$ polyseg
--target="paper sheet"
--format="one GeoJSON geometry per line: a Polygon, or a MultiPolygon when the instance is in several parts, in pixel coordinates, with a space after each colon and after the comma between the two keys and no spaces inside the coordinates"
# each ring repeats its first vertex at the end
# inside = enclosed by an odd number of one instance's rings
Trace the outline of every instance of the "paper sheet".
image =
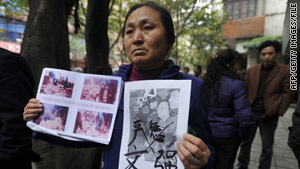
{"type": "Polygon", "coordinates": [[[135,168],[139,169],[170,168],[174,168],[175,166],[179,169],[183,169],[184,167],[177,154],[177,142],[183,139],[181,134],[187,133],[190,97],[191,85],[191,80],[153,80],[149,81],[125,82],[124,105],[124,116],[122,141],[120,154],[119,169],[135,168]]]}
{"type": "Polygon", "coordinates": [[[42,73],[37,94],[37,98],[42,102],[44,111],[38,118],[28,122],[27,125],[33,130],[53,135],[67,139],[81,141],[91,141],[106,144],[108,144],[111,138],[112,132],[121,94],[122,82],[120,77],[87,74],[67,71],[49,68],[45,68],[42,73]]]}

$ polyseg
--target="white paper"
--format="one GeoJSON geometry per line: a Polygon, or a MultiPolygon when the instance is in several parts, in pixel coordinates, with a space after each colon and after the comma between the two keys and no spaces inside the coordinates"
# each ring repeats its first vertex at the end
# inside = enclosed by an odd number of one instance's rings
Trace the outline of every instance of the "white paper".
{"type": "Polygon", "coordinates": [[[190,97],[191,85],[191,80],[148,80],[150,81],[125,82],[124,99],[124,113],[123,132],[119,164],[119,169],[136,168],[138,169],[171,168],[185,169],[177,154],[177,142],[183,139],[181,134],[187,133],[190,97]]]}
{"type": "Polygon", "coordinates": [[[33,130],[71,140],[80,141],[91,141],[106,144],[108,144],[111,138],[115,119],[119,103],[122,85],[122,81],[120,77],[99,75],[87,74],[56,69],[48,68],[44,68],[41,77],[37,94],[37,98],[42,102],[44,111],[38,118],[28,122],[27,126],[33,130]]]}

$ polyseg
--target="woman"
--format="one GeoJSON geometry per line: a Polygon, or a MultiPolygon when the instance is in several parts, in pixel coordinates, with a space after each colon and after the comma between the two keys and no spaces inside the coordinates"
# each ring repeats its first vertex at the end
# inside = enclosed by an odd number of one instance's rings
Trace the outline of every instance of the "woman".
{"type": "MultiPolygon", "coordinates": [[[[187,134],[183,135],[184,140],[178,143],[178,156],[187,169],[193,169],[205,167],[212,168],[213,148],[209,145],[210,133],[210,129],[207,117],[208,108],[203,88],[202,81],[189,75],[180,73],[180,68],[170,60],[165,61],[167,55],[173,44],[175,39],[173,22],[169,12],[158,4],[151,2],[145,2],[133,6],[128,13],[126,17],[123,29],[124,42],[123,40],[126,55],[133,62],[129,65],[122,65],[116,75],[122,77],[122,80],[127,81],[162,79],[192,79],[192,88],[190,101],[189,124],[197,133],[197,137],[187,134]]],[[[114,169],[118,168],[119,157],[123,123],[123,96],[122,98],[119,107],[110,144],[104,148],[104,169],[114,169]]],[[[39,115],[43,110],[38,100],[32,98],[25,108],[24,113],[24,119],[29,120],[39,115]],[[36,110],[35,107],[41,107],[36,110]]]]}
{"type": "Polygon", "coordinates": [[[239,78],[238,72],[240,68],[239,63],[242,57],[239,53],[230,49],[225,49],[217,52],[210,61],[207,68],[207,72],[204,79],[204,85],[207,93],[209,105],[209,120],[212,132],[213,146],[216,152],[214,169],[232,169],[236,155],[241,139],[246,139],[252,128],[253,122],[251,109],[244,83],[239,78]]]}

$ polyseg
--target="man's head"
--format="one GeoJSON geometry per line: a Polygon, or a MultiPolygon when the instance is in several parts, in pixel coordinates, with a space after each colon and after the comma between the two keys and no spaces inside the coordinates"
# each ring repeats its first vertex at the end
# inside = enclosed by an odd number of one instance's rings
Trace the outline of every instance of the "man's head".
{"type": "Polygon", "coordinates": [[[278,56],[281,49],[281,47],[280,43],[276,41],[271,41],[269,40],[264,42],[258,47],[259,51],[259,54],[263,67],[266,68],[272,67],[275,63],[275,60],[277,56],[278,56]]]}
{"type": "Polygon", "coordinates": [[[195,64],[194,69],[195,74],[201,74],[202,72],[202,66],[200,65],[196,65],[195,64]]]}
{"type": "Polygon", "coordinates": [[[183,70],[184,73],[188,74],[189,72],[189,67],[184,67],[183,70]]]}

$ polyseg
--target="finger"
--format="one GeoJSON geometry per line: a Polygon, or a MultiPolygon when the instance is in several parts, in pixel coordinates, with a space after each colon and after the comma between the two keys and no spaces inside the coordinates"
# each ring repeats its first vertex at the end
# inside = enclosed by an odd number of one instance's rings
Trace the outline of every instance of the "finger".
{"type": "Polygon", "coordinates": [[[24,109],[32,108],[39,107],[43,104],[37,99],[33,98],[32,99],[31,98],[27,104],[24,109]]]}
{"type": "Polygon", "coordinates": [[[34,114],[38,114],[36,115],[43,113],[43,109],[41,108],[36,108],[34,109],[26,109],[28,110],[24,111],[24,114],[29,114],[27,115],[34,114]]]}
{"type": "Polygon", "coordinates": [[[24,111],[27,111],[33,109],[43,109],[43,105],[41,104],[28,104],[24,109],[24,111]]]}
{"type": "MultiPolygon", "coordinates": [[[[200,157],[196,155],[200,154],[199,155],[201,154],[200,150],[201,151],[199,147],[198,148],[199,144],[199,140],[201,140],[201,139],[196,137],[194,138],[198,139],[198,141],[192,140],[195,139],[188,136],[190,138],[186,139],[184,134],[183,136],[184,138],[183,145],[188,152],[189,150],[189,153],[194,155],[198,157],[199,159],[200,157]]],[[[189,135],[193,137],[195,136],[189,135]]]]}
{"type": "MultiPolygon", "coordinates": [[[[183,136],[184,140],[189,142],[193,145],[197,146],[201,151],[208,151],[208,149],[207,145],[203,142],[201,138],[196,137],[190,134],[183,134],[183,136]]],[[[192,152],[195,153],[197,152],[192,152]]]]}
{"type": "Polygon", "coordinates": [[[184,140],[183,145],[188,151],[195,156],[194,162],[199,164],[202,166],[206,164],[210,155],[210,151],[205,143],[199,138],[189,134],[184,134],[183,136],[184,140]]]}
{"type": "Polygon", "coordinates": [[[41,103],[38,99],[34,98],[31,98],[28,103],[41,103]]]}
{"type": "Polygon", "coordinates": [[[185,168],[188,169],[186,168],[191,168],[191,165],[193,164],[189,163],[187,155],[188,154],[183,145],[183,142],[178,142],[177,147],[177,153],[185,168]]]}
{"type": "Polygon", "coordinates": [[[177,144],[177,153],[180,159],[183,163],[185,162],[185,158],[183,154],[181,152],[182,147],[181,149],[182,145],[181,144],[183,143],[179,142],[177,144]]]}
{"type": "MultiPolygon", "coordinates": [[[[191,153],[191,150],[187,149],[185,145],[186,144],[192,144],[185,141],[181,141],[183,142],[179,142],[177,146],[178,146],[178,154],[180,154],[180,156],[179,156],[184,165],[187,166],[191,167],[193,166],[197,166],[201,164],[201,161],[198,159],[197,159],[195,155],[191,153]]],[[[198,149],[195,145],[194,147],[197,149],[198,149]]]]}
{"type": "Polygon", "coordinates": [[[38,117],[39,114],[25,114],[23,117],[24,120],[27,121],[34,119],[34,118],[38,117]]]}

